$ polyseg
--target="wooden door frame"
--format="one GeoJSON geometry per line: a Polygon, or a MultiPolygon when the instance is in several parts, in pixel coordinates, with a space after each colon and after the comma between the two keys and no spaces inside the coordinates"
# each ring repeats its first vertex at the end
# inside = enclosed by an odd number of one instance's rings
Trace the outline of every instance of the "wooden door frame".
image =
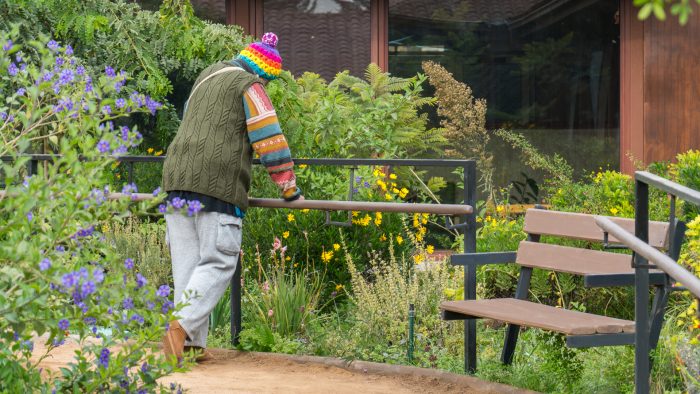
{"type": "Polygon", "coordinates": [[[645,162],[644,149],[645,100],[644,95],[645,91],[644,86],[644,22],[637,20],[637,10],[633,5],[631,0],[620,0],[620,136],[620,171],[632,175],[635,169],[635,162],[645,162]]]}

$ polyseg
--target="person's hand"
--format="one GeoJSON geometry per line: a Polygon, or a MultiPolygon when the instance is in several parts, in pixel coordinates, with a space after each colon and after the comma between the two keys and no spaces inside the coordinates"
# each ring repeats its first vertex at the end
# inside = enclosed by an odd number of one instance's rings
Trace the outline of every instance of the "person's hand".
{"type": "Polygon", "coordinates": [[[305,197],[302,195],[300,195],[297,199],[297,201],[301,201],[305,200],[305,197]]]}

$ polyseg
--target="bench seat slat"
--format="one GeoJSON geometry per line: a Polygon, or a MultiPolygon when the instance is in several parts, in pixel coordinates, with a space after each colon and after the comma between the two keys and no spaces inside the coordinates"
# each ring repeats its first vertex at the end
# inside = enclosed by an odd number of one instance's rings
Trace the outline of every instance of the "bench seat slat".
{"type": "Polygon", "coordinates": [[[626,332],[634,332],[635,321],[630,321],[558,308],[528,301],[511,298],[504,298],[500,299],[469,300],[461,301],[449,301],[441,303],[440,309],[473,318],[488,318],[524,326],[549,330],[569,335],[579,335],[610,334],[626,332]]]}
{"type": "MultiPolygon", "coordinates": [[[[548,235],[597,242],[603,242],[604,232],[595,222],[595,215],[545,210],[541,209],[528,209],[525,216],[524,231],[529,234],[548,235]]],[[[649,244],[655,248],[666,249],[668,245],[667,233],[670,225],[665,222],[649,221],[649,244]]],[[[634,234],[635,223],[634,219],[614,217],[608,217],[614,222],[634,234]]],[[[609,242],[614,243],[620,242],[610,235],[609,242]]]]}
{"type": "Polygon", "coordinates": [[[596,274],[633,274],[635,270],[631,269],[631,255],[570,247],[526,241],[521,241],[517,253],[516,263],[523,266],[538,268],[579,275],[596,274]]]}

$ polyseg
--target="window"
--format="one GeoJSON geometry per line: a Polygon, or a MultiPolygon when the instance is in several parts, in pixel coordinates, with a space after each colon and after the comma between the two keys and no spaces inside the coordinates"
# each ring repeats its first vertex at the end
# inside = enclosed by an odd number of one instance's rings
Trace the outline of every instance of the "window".
{"type": "MultiPolygon", "coordinates": [[[[507,128],[523,133],[543,153],[559,153],[579,172],[609,165],[619,167],[619,26],[617,22],[618,2],[604,0],[580,2],[531,0],[481,1],[389,0],[389,71],[398,76],[411,76],[421,71],[421,61],[432,60],[444,65],[458,80],[471,86],[476,97],[486,98],[488,107],[487,124],[488,129],[507,128]]],[[[493,137],[492,148],[496,170],[495,179],[499,187],[521,178],[520,172],[524,167],[517,155],[504,142],[493,137]]],[[[541,180],[541,174],[527,174],[541,180]]]]}
{"type": "Polygon", "coordinates": [[[278,49],[282,56],[284,69],[288,70],[297,76],[306,71],[312,71],[318,73],[327,80],[331,80],[339,71],[348,70],[354,75],[361,75],[370,62],[370,0],[263,0],[263,21],[264,31],[274,31],[279,37],[278,49]]]}

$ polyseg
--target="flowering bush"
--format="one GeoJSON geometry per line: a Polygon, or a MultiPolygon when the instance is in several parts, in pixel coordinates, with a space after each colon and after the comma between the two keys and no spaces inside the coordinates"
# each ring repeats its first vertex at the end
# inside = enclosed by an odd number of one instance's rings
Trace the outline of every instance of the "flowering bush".
{"type": "MultiPolygon", "coordinates": [[[[12,159],[2,164],[5,188],[0,200],[0,216],[3,222],[0,245],[0,391],[49,391],[51,387],[61,391],[150,391],[159,387],[156,379],[180,367],[159,356],[152,343],[159,341],[167,322],[171,320],[174,304],[169,300],[170,289],[166,284],[150,283],[137,269],[136,260],[119,258],[102,233],[103,225],[126,216],[142,213],[152,208],[146,203],[135,204],[129,199],[111,200],[104,179],[105,170],[113,161],[112,156],[123,154],[142,140],[137,130],[117,126],[117,120],[131,113],[153,113],[161,105],[147,96],[123,88],[128,75],[108,67],[99,76],[88,73],[70,46],[42,37],[35,41],[20,41],[16,29],[10,33],[0,32],[0,95],[7,99],[0,104],[0,133],[4,142],[0,153],[12,159]],[[60,371],[42,371],[40,361],[67,341],[77,341],[80,347],[71,363],[60,371]],[[27,158],[21,154],[39,152],[51,155],[51,160],[40,165],[36,174],[26,177],[27,158]],[[46,352],[33,355],[33,344],[38,341],[45,343],[46,352]]],[[[124,192],[134,192],[129,185],[124,192]]]]}

